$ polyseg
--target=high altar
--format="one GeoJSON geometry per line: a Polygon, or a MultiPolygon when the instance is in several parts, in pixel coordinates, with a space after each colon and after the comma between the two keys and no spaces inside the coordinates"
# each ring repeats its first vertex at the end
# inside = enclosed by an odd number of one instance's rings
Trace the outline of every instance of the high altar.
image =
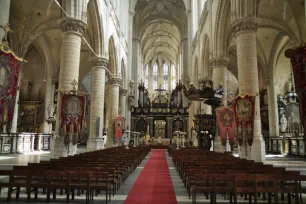
{"type": "Polygon", "coordinates": [[[147,89],[141,81],[138,87],[138,101],[132,107],[132,112],[131,129],[135,130],[143,135],[150,135],[151,144],[159,144],[166,145],[170,144],[170,140],[171,140],[175,131],[181,131],[188,132],[188,100],[184,94],[183,90],[184,86],[180,81],[176,86],[175,89],[167,93],[166,90],[160,88],[155,90],[158,94],[151,100],[147,89]]]}

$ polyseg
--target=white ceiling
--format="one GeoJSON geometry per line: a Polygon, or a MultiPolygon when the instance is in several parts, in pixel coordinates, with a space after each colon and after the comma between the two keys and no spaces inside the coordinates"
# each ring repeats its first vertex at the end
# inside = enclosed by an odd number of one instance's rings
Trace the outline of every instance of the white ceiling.
{"type": "Polygon", "coordinates": [[[139,0],[135,8],[137,21],[135,21],[138,33],[141,41],[141,48],[143,59],[144,64],[156,61],[163,61],[170,62],[175,64],[177,63],[180,51],[180,42],[182,37],[182,33],[184,29],[184,23],[186,20],[184,1],[180,0],[139,0]]]}

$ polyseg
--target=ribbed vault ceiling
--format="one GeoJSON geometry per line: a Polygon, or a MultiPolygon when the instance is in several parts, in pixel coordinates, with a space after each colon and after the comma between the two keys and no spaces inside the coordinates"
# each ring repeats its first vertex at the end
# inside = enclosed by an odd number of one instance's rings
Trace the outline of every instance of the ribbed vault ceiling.
{"type": "Polygon", "coordinates": [[[179,56],[180,46],[181,34],[185,20],[185,8],[183,0],[139,0],[136,6],[136,14],[139,20],[138,22],[141,42],[142,48],[142,52],[145,65],[146,64],[151,61],[155,61],[159,60],[171,62],[176,63],[179,56]]]}

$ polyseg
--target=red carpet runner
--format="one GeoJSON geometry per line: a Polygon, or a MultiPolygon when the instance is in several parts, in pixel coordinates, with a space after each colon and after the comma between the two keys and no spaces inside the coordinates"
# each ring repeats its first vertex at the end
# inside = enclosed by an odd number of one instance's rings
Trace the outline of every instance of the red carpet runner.
{"type": "Polygon", "coordinates": [[[177,204],[176,197],[169,170],[168,165],[166,159],[165,150],[152,150],[152,154],[151,156],[137,180],[127,198],[125,201],[125,204],[177,204]]]}

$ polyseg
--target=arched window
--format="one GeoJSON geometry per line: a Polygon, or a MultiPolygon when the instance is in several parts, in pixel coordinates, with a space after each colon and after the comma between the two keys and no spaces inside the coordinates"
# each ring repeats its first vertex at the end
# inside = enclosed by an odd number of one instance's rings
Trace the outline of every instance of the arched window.
{"type": "Polygon", "coordinates": [[[153,66],[153,75],[152,73],[153,77],[153,90],[154,90],[158,88],[158,66],[156,62],[155,62],[153,66]]]}
{"type": "Polygon", "coordinates": [[[144,82],[145,80],[145,87],[148,88],[148,70],[149,68],[148,63],[145,67],[144,73],[145,77],[144,75],[145,79],[144,82]]]}
{"type": "Polygon", "coordinates": [[[168,64],[166,63],[164,63],[163,68],[163,89],[168,90],[168,64]]]}
{"type": "Polygon", "coordinates": [[[176,68],[174,64],[173,64],[171,68],[171,76],[172,74],[171,78],[172,88],[174,89],[176,86],[176,79],[177,81],[176,74],[176,68]]]}

